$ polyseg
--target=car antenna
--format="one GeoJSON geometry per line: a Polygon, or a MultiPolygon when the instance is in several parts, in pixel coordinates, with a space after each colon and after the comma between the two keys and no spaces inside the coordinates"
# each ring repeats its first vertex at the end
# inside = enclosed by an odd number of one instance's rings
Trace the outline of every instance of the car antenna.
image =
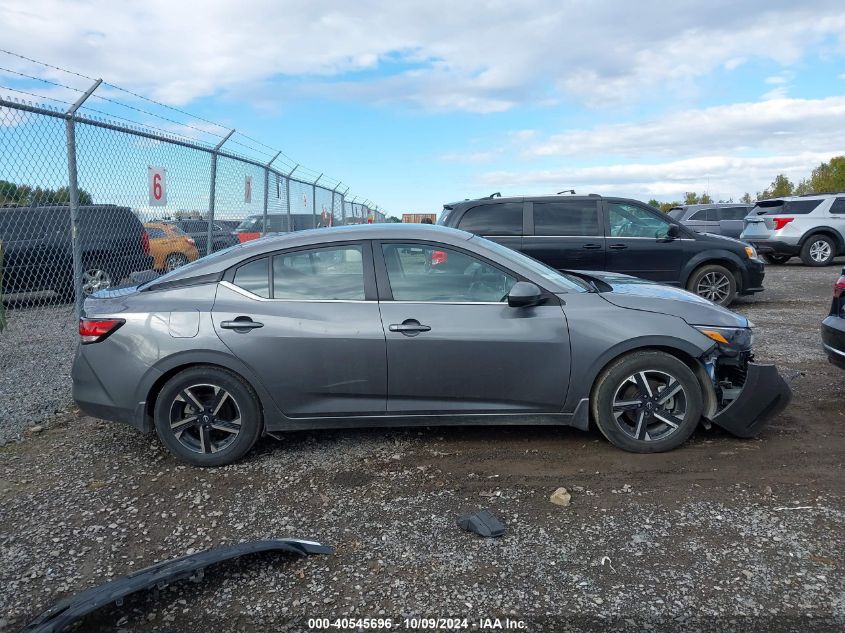
{"type": "Polygon", "coordinates": [[[490,198],[501,197],[501,193],[499,192],[495,192],[491,194],[487,197],[490,198]]]}
{"type": "Polygon", "coordinates": [[[557,195],[561,195],[567,193],[573,195],[576,193],[574,189],[568,189],[570,190],[565,190],[557,192],[557,195]]]}

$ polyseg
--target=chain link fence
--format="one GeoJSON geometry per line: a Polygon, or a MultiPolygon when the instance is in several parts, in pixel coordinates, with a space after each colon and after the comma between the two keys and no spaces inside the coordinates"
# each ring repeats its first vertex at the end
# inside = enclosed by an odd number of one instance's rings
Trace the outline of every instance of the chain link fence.
{"type": "Polygon", "coordinates": [[[40,419],[65,406],[70,396],[68,371],[76,340],[75,327],[85,297],[103,289],[129,285],[154,271],[164,273],[212,252],[271,233],[384,221],[384,214],[366,202],[347,199],[347,187],[320,175],[309,182],[308,171],[296,165],[282,167],[245,156],[236,149],[247,146],[230,132],[215,146],[183,134],[97,116],[79,105],[86,95],[69,110],[0,97],[0,303],[0,366],[4,375],[0,387],[0,444],[5,421],[14,418],[40,419]],[[58,383],[45,403],[42,388],[37,402],[28,403],[25,382],[58,383]]]}

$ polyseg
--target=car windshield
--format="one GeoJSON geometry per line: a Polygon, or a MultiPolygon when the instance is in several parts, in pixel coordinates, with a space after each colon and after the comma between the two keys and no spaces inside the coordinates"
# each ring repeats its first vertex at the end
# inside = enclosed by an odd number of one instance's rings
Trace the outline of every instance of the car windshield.
{"type": "Polygon", "coordinates": [[[684,209],[680,208],[674,208],[669,210],[667,214],[670,217],[675,220],[680,220],[684,213],[684,209]]]}
{"type": "Polygon", "coordinates": [[[245,220],[240,224],[238,226],[236,230],[238,231],[251,232],[255,232],[260,231],[261,217],[250,217],[245,220]]]}
{"type": "Polygon", "coordinates": [[[475,243],[480,243],[490,250],[509,260],[530,270],[568,292],[589,292],[593,290],[590,285],[576,276],[564,274],[524,254],[487,239],[476,236],[470,240],[475,243]]]}
{"type": "Polygon", "coordinates": [[[808,214],[816,208],[823,200],[766,200],[758,202],[751,212],[751,215],[803,214],[808,214]]]}

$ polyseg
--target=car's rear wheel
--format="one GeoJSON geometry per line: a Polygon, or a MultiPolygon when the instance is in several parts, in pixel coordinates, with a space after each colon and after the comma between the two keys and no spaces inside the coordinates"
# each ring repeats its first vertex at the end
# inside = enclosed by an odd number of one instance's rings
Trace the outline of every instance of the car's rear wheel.
{"type": "Polygon", "coordinates": [[[723,266],[716,264],[707,264],[694,271],[690,277],[687,286],[688,290],[719,305],[727,306],[734,300],[737,290],[737,282],[732,272],[723,266]]]}
{"type": "Polygon", "coordinates": [[[84,296],[89,296],[100,290],[110,289],[116,282],[115,276],[104,263],[97,261],[84,262],[81,282],[82,292],[84,296]]]}
{"type": "Polygon", "coordinates": [[[833,261],[836,255],[836,245],[833,239],[825,235],[817,234],[809,237],[802,246],[800,257],[805,265],[817,267],[830,265],[833,261]]]}
{"type": "Polygon", "coordinates": [[[188,263],[188,258],[184,255],[180,253],[171,253],[165,260],[165,265],[164,267],[166,272],[169,272],[183,266],[188,263]]]}
{"type": "Polygon", "coordinates": [[[767,254],[763,254],[762,257],[767,263],[780,265],[784,264],[791,259],[790,255],[767,254]]]}
{"type": "Polygon", "coordinates": [[[594,421],[604,436],[614,445],[630,452],[643,453],[663,452],[676,448],[687,440],[698,424],[703,409],[703,399],[699,382],[690,368],[679,359],[667,353],[655,350],[636,352],[625,356],[614,362],[602,372],[595,383],[591,397],[591,408],[594,421]]]}
{"type": "Polygon", "coordinates": [[[237,375],[227,370],[215,367],[204,366],[187,369],[177,374],[165,383],[156,400],[154,419],[158,436],[166,447],[179,459],[198,466],[218,466],[232,463],[246,454],[259,438],[262,427],[262,416],[259,401],[251,387],[237,375]]]}

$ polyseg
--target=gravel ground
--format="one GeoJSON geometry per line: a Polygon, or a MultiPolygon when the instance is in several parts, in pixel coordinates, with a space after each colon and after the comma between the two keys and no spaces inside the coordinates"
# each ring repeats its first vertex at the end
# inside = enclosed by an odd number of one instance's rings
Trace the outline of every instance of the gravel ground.
{"type": "Polygon", "coordinates": [[[818,322],[826,314],[835,270],[773,265],[767,272],[766,292],[735,307],[756,322],[758,358],[777,362],[793,379],[794,403],[756,440],[739,440],[716,430],[699,430],[683,448],[661,455],[633,455],[616,450],[594,433],[544,427],[334,431],[295,433],[278,442],[267,438],[240,464],[213,470],[191,468],[173,460],[154,438],[69,412],[0,450],[0,629],[15,630],[61,598],[161,560],[220,545],[262,538],[296,536],[335,546],[335,554],[297,559],[278,554],[258,555],[208,569],[201,584],[186,582],[135,596],[86,618],[79,631],[237,631],[308,630],[308,617],[390,618],[403,629],[403,617],[467,617],[468,630],[482,630],[482,617],[524,621],[524,630],[718,631],[842,631],[845,626],[845,443],[841,431],[845,375],[826,363],[818,339],[818,322]],[[454,523],[459,513],[488,506],[509,528],[506,537],[489,541],[459,530],[454,523]],[[571,506],[549,504],[549,495],[560,485],[572,492],[571,506]]]}

